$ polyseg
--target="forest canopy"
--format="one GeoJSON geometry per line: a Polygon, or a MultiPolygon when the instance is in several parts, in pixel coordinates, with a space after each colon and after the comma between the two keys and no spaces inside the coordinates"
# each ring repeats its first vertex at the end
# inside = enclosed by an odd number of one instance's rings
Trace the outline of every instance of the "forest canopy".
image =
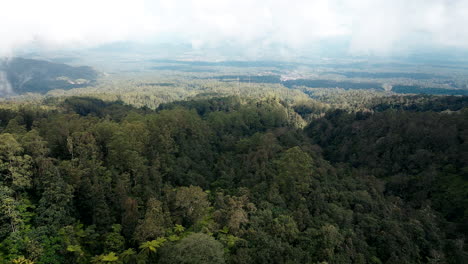
{"type": "Polygon", "coordinates": [[[68,97],[43,104],[3,104],[0,112],[0,263],[329,263],[466,263],[468,226],[468,110],[466,97],[381,97],[367,100],[354,109],[316,101],[287,101],[275,96],[262,99],[227,96],[162,103],[157,109],[133,107],[122,102],[105,101],[89,97],[68,97]]]}

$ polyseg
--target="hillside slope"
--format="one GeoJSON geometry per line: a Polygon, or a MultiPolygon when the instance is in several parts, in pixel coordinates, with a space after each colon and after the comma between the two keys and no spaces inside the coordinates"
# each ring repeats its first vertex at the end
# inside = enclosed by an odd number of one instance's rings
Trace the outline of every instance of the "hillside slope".
{"type": "Polygon", "coordinates": [[[0,62],[0,96],[15,94],[20,94],[28,92],[41,93],[45,93],[50,90],[57,89],[69,89],[81,87],[92,84],[98,76],[98,72],[92,68],[87,66],[74,67],[64,64],[54,63],[46,61],[20,58],[13,58],[0,62]]]}

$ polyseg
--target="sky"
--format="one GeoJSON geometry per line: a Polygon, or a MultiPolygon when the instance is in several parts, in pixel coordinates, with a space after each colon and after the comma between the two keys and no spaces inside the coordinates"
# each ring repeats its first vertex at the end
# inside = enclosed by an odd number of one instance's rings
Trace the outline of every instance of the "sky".
{"type": "Polygon", "coordinates": [[[38,47],[49,50],[64,49],[89,48],[111,43],[128,41],[143,43],[182,43],[191,45],[193,49],[219,49],[228,45],[255,53],[267,48],[272,49],[297,51],[306,50],[314,52],[327,43],[334,43],[350,55],[375,55],[387,56],[411,53],[423,49],[453,49],[468,50],[468,0],[262,0],[108,0],[0,0],[0,56],[10,56],[27,47],[38,47]]]}

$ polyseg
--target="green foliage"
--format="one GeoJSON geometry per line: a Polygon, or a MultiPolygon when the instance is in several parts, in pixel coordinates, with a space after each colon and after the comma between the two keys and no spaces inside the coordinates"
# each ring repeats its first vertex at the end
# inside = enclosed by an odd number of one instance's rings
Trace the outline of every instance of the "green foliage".
{"type": "Polygon", "coordinates": [[[150,198],[147,203],[145,216],[143,220],[137,225],[134,236],[136,241],[141,242],[147,241],[151,239],[155,239],[159,237],[163,237],[165,234],[165,230],[168,225],[169,219],[168,220],[169,215],[165,212],[163,212],[162,203],[154,198],[150,198]]]}
{"type": "Polygon", "coordinates": [[[22,257],[17,258],[12,260],[11,263],[14,264],[33,264],[35,263],[31,260],[27,259],[22,256],[22,257]]]}
{"type": "Polygon", "coordinates": [[[181,187],[176,190],[174,205],[175,206],[174,210],[180,218],[181,223],[191,225],[202,219],[202,218],[207,212],[208,208],[210,204],[207,198],[207,194],[198,186],[191,186],[189,187],[181,187]]]}
{"type": "Polygon", "coordinates": [[[23,149],[20,143],[15,139],[13,135],[8,133],[3,133],[5,134],[0,134],[0,172],[3,176],[2,181],[9,184],[13,190],[20,190],[32,187],[31,176],[31,157],[28,155],[23,155],[23,149]]]}
{"type": "Polygon", "coordinates": [[[168,240],[165,238],[161,237],[154,240],[150,241],[143,242],[139,247],[140,251],[138,254],[141,260],[145,261],[145,263],[152,263],[156,258],[156,254],[159,248],[163,246],[163,244],[168,240]]]}
{"type": "Polygon", "coordinates": [[[106,251],[113,252],[111,251],[119,252],[123,250],[125,245],[125,239],[121,234],[121,229],[122,231],[121,225],[117,224],[113,224],[115,225],[112,225],[112,232],[109,232],[105,237],[104,246],[106,251]]]}
{"type": "Polygon", "coordinates": [[[182,225],[176,224],[174,227],[174,232],[177,233],[181,233],[185,231],[185,229],[182,225]]]}
{"type": "Polygon", "coordinates": [[[91,98],[66,98],[48,101],[50,108],[18,107],[0,108],[0,262],[55,264],[62,263],[465,263],[468,217],[467,110],[464,100],[410,97],[366,98],[337,110],[332,108],[359,98],[359,92],[338,92],[332,96],[315,92],[331,102],[324,105],[303,98],[293,91],[289,96],[268,94],[266,86],[261,99],[230,97],[209,99],[213,95],[200,96],[201,99],[161,105],[158,110],[136,109],[122,103],[105,102],[91,98]],[[311,120],[310,124],[303,130],[304,120],[311,120]]]}
{"type": "Polygon", "coordinates": [[[101,264],[106,263],[114,263],[118,262],[119,258],[114,252],[109,252],[111,253],[101,255],[94,257],[91,259],[91,263],[101,264]]]}
{"type": "Polygon", "coordinates": [[[122,252],[119,256],[123,263],[136,263],[137,259],[137,254],[135,250],[131,248],[128,249],[122,252]]]}
{"type": "Polygon", "coordinates": [[[140,254],[148,254],[152,252],[152,253],[156,253],[156,250],[160,247],[161,247],[164,242],[166,242],[166,239],[161,237],[151,241],[143,242],[139,247],[141,251],[140,250],[140,254]]]}
{"type": "Polygon", "coordinates": [[[313,165],[311,157],[306,153],[302,151],[299,147],[293,147],[295,148],[288,149],[281,158],[277,161],[278,171],[278,175],[276,181],[279,184],[280,190],[284,195],[291,197],[291,200],[296,199],[302,199],[311,189],[313,181],[313,165]]]}
{"type": "Polygon", "coordinates": [[[183,239],[173,246],[167,248],[162,252],[161,261],[163,263],[169,264],[176,263],[180,264],[189,263],[193,264],[212,263],[214,264],[219,263],[225,263],[223,255],[223,248],[222,244],[206,234],[199,233],[195,233],[183,239]]]}

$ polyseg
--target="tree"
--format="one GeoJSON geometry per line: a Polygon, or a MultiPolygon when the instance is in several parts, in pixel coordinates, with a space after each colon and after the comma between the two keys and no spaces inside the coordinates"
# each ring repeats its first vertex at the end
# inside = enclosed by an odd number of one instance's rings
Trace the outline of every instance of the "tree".
{"type": "Polygon", "coordinates": [[[53,163],[52,160],[46,160],[42,165],[40,178],[43,191],[38,203],[36,223],[41,226],[47,227],[49,231],[56,230],[64,226],[71,224],[73,220],[71,216],[71,206],[73,198],[73,187],[66,183],[53,163]]]}
{"type": "Polygon", "coordinates": [[[133,237],[133,233],[134,235],[135,228],[138,222],[139,215],[138,208],[138,203],[136,199],[129,197],[127,197],[123,199],[122,210],[122,232],[124,236],[128,239],[134,238],[133,237]]]}
{"type": "Polygon", "coordinates": [[[160,261],[165,264],[201,264],[205,263],[220,264],[225,263],[223,247],[221,243],[217,241],[212,237],[208,235],[200,233],[196,233],[186,237],[173,246],[166,248],[162,251],[160,261]]]}
{"type": "Polygon", "coordinates": [[[1,180],[8,182],[12,189],[17,190],[21,190],[25,189],[30,188],[32,184],[31,179],[32,173],[31,169],[32,163],[32,158],[28,155],[22,155],[23,149],[19,143],[16,140],[13,135],[6,133],[4,134],[0,134],[0,175],[2,175],[1,180]]]}
{"type": "Polygon", "coordinates": [[[97,256],[92,258],[91,263],[100,264],[113,263],[117,263],[119,259],[119,258],[114,252],[110,252],[110,253],[97,256]]]}
{"type": "Polygon", "coordinates": [[[10,263],[15,264],[34,264],[34,261],[27,259],[26,258],[22,256],[22,257],[17,258],[11,261],[13,262],[10,263]]]}
{"type": "Polygon", "coordinates": [[[147,203],[145,216],[143,220],[140,222],[136,228],[134,236],[135,240],[139,242],[147,241],[153,239],[164,236],[165,230],[168,226],[169,223],[168,218],[169,217],[168,213],[164,212],[162,207],[162,203],[154,198],[150,198],[147,203]]]}
{"type": "Polygon", "coordinates": [[[125,245],[125,238],[120,234],[122,229],[120,224],[115,224],[113,225],[112,226],[112,232],[110,232],[105,236],[104,247],[105,245],[105,250],[109,252],[118,252],[122,251],[125,245]]]}
{"type": "Polygon", "coordinates": [[[44,157],[50,152],[47,146],[47,142],[40,136],[38,131],[35,129],[33,129],[22,136],[20,142],[23,147],[26,154],[31,156],[35,159],[42,158],[44,157]]]}
{"type": "Polygon", "coordinates": [[[249,222],[249,213],[254,212],[256,209],[254,204],[249,202],[248,196],[244,195],[239,197],[235,196],[224,196],[220,193],[217,198],[217,202],[216,206],[222,207],[220,209],[214,212],[214,216],[218,223],[222,223],[222,225],[226,226],[231,233],[235,235],[239,235],[241,227],[249,222]]]}
{"type": "Polygon", "coordinates": [[[311,185],[313,181],[313,167],[312,158],[298,147],[294,147],[287,150],[280,159],[276,162],[278,170],[278,174],[275,181],[278,183],[281,193],[292,203],[295,199],[303,199],[311,190],[311,185]]]}
{"type": "Polygon", "coordinates": [[[210,204],[207,198],[207,194],[201,188],[197,186],[191,186],[189,187],[181,187],[177,189],[175,199],[174,208],[177,213],[176,216],[181,217],[182,222],[184,226],[188,226],[194,224],[204,216],[208,211],[210,204]]]}
{"type": "Polygon", "coordinates": [[[138,263],[137,262],[137,254],[135,250],[131,248],[124,251],[119,255],[119,259],[121,259],[123,263],[130,264],[138,263]]]}
{"type": "Polygon", "coordinates": [[[165,238],[161,237],[154,240],[141,243],[139,247],[140,248],[139,257],[146,261],[150,260],[150,261],[155,259],[155,256],[159,248],[167,241],[165,238]]]}
{"type": "Polygon", "coordinates": [[[20,207],[20,202],[14,198],[14,191],[7,187],[0,184],[0,218],[1,222],[0,229],[0,237],[4,237],[11,233],[18,232],[23,223],[23,219],[21,217],[21,213],[19,209],[20,207]]]}

